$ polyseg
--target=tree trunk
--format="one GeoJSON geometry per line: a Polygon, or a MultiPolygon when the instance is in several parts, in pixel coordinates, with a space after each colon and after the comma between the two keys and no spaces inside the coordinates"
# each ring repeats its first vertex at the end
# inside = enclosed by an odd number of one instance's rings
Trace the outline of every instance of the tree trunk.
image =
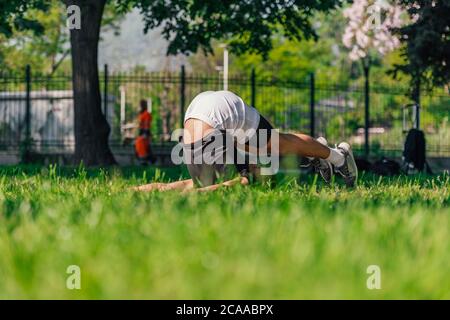
{"type": "Polygon", "coordinates": [[[81,10],[81,30],[74,29],[70,30],[70,36],[72,60],[72,75],[74,99],[74,109],[75,121],[74,125],[75,137],[75,149],[74,162],[77,164],[81,162],[87,166],[92,166],[111,165],[116,163],[113,155],[108,145],[108,140],[110,128],[101,110],[101,98],[99,82],[98,65],[98,47],[101,23],[104,8],[106,0],[65,0],[66,6],[77,5],[81,10]]]}

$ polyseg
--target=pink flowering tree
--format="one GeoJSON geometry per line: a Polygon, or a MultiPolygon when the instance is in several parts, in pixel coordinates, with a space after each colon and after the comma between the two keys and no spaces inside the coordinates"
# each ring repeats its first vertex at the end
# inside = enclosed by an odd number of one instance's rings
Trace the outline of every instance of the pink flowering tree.
{"type": "Polygon", "coordinates": [[[355,0],[352,5],[343,11],[344,17],[348,20],[348,24],[343,35],[342,39],[344,46],[350,50],[349,54],[349,58],[354,61],[361,60],[363,65],[365,75],[368,76],[371,60],[376,55],[384,55],[400,46],[400,41],[397,36],[393,34],[391,30],[401,27],[403,24],[402,16],[403,10],[401,6],[397,5],[392,1],[382,0],[355,0]]]}
{"type": "Polygon", "coordinates": [[[382,56],[400,46],[400,41],[397,36],[392,33],[393,29],[403,26],[401,17],[403,12],[402,8],[391,1],[383,0],[354,0],[352,5],[343,10],[343,15],[348,21],[342,39],[344,46],[349,49],[349,58],[354,61],[360,60],[363,67],[365,79],[365,155],[369,156],[369,129],[370,125],[369,110],[369,74],[371,62],[374,56],[378,55],[382,56]]]}

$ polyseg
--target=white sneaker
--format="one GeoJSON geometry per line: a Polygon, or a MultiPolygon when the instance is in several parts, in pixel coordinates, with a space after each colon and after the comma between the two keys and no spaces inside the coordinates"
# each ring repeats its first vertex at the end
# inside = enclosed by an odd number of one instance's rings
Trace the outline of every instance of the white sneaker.
{"type": "Polygon", "coordinates": [[[344,154],[345,160],[344,164],[339,167],[335,167],[335,171],[339,173],[343,178],[348,188],[349,187],[354,187],[356,184],[358,176],[358,170],[356,164],[351,147],[347,142],[343,142],[338,145],[337,149],[338,149],[344,154]]]}
{"type": "MultiPolygon", "coordinates": [[[[323,179],[324,179],[326,183],[330,183],[332,179],[333,173],[332,164],[327,161],[323,159],[317,158],[315,158],[311,160],[311,164],[314,168],[315,172],[320,174],[323,179]]],[[[325,146],[328,146],[327,140],[323,137],[320,137],[316,140],[320,143],[325,146]]]]}

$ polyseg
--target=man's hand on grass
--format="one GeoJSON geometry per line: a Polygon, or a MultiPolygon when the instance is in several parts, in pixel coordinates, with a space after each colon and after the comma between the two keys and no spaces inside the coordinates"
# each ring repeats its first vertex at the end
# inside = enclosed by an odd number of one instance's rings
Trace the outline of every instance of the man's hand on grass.
{"type": "Polygon", "coordinates": [[[205,192],[214,191],[222,187],[229,187],[237,185],[243,185],[245,186],[249,184],[249,181],[247,177],[237,177],[237,178],[221,183],[201,188],[189,190],[188,192],[192,191],[201,192],[205,192]]]}

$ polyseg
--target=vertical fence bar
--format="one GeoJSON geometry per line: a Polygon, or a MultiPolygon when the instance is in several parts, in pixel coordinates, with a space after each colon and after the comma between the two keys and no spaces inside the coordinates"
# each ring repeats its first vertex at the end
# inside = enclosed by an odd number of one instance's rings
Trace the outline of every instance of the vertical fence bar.
{"type": "Polygon", "coordinates": [[[228,60],[229,62],[228,55],[228,50],[226,46],[225,45],[224,49],[223,74],[223,90],[227,91],[228,89],[228,71],[229,65],[228,60]]]}
{"type": "Polygon", "coordinates": [[[419,130],[420,130],[420,114],[421,108],[420,104],[417,103],[415,106],[416,119],[415,120],[415,128],[419,130]]]}
{"type": "Polygon", "coordinates": [[[105,119],[108,120],[107,118],[108,100],[108,80],[109,82],[108,76],[109,78],[108,71],[108,66],[106,63],[104,66],[104,98],[103,96],[104,102],[104,109],[103,111],[105,119]]]}
{"type": "Polygon", "coordinates": [[[254,67],[251,72],[251,106],[255,108],[256,108],[256,73],[254,67]]]}
{"type": "Polygon", "coordinates": [[[24,152],[21,159],[25,162],[29,162],[29,158],[31,143],[31,68],[28,64],[25,71],[26,93],[26,99],[25,122],[25,131],[24,152]]]}
{"type": "Polygon", "coordinates": [[[418,80],[415,96],[415,110],[416,114],[415,123],[415,128],[419,130],[420,130],[420,122],[421,96],[421,89],[420,80],[418,80]]]}
{"type": "Polygon", "coordinates": [[[120,126],[121,138],[123,138],[125,132],[124,131],[124,127],[126,119],[126,93],[125,86],[123,85],[121,85],[119,89],[120,91],[120,126]]]}
{"type": "Polygon", "coordinates": [[[184,125],[184,119],[185,101],[186,98],[185,93],[186,81],[185,66],[183,65],[181,66],[180,81],[180,127],[182,128],[184,125]]]}
{"type": "Polygon", "coordinates": [[[364,68],[365,76],[365,119],[364,124],[365,122],[364,128],[365,126],[364,135],[365,136],[364,143],[364,151],[365,157],[369,157],[370,153],[369,128],[370,130],[370,91],[369,72],[369,68],[368,66],[364,68]]]}
{"type": "Polygon", "coordinates": [[[311,72],[310,77],[310,133],[311,137],[315,137],[315,74],[311,72]]]}

